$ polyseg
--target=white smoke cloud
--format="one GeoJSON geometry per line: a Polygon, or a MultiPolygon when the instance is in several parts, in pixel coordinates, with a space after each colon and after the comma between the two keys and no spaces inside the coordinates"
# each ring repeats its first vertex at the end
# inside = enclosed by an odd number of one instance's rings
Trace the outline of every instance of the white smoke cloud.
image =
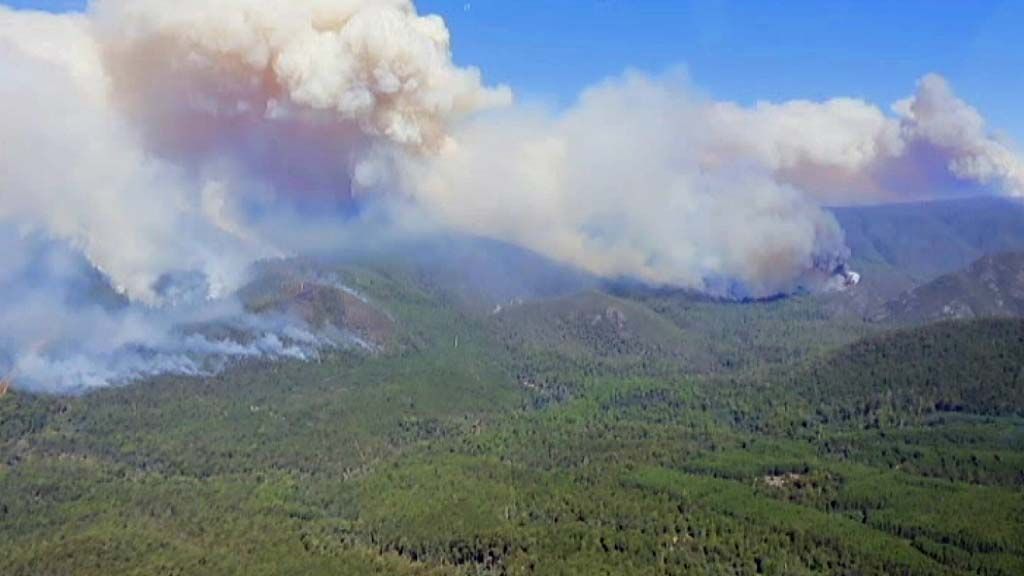
{"type": "Polygon", "coordinates": [[[705,113],[708,105],[681,84],[631,75],[588,91],[576,107],[561,115],[517,111],[471,124],[459,131],[454,144],[439,155],[421,160],[406,176],[405,187],[415,192],[426,207],[454,227],[510,241],[606,276],[632,276],[655,282],[714,290],[731,281],[743,285],[745,295],[763,296],[793,289],[820,271],[829,274],[845,257],[842,233],[834,219],[794,189],[777,183],[757,163],[731,170],[706,170],[701,161],[711,126],[705,113]]]}
{"type": "MultiPolygon", "coordinates": [[[[508,87],[486,88],[477,69],[454,66],[449,35],[442,19],[418,14],[412,0],[96,0],[85,15],[56,15],[0,9],[0,198],[0,226],[11,233],[11,260],[25,262],[1,282],[0,316],[31,326],[34,314],[54,327],[47,333],[8,334],[0,344],[0,363],[17,364],[41,383],[80,373],[79,382],[101,383],[178,363],[180,370],[203,355],[177,331],[180,278],[202,278],[185,286],[185,300],[230,297],[253,261],[352,241],[373,242],[365,226],[351,233],[351,213],[387,214],[391,229],[375,231],[382,237],[435,227],[505,240],[605,276],[628,276],[723,294],[755,296],[826,286],[848,256],[841,229],[823,205],[890,201],[978,191],[1024,196],[1024,168],[1012,146],[991,136],[980,113],[956,97],[941,77],[926,76],[913,96],[887,112],[872,103],[847,98],[740,105],[704,97],[679,76],[651,77],[633,73],[593,86],[569,109],[556,112],[514,104],[508,87]],[[81,257],[126,299],[131,311],[66,305],[82,275],[32,276],[39,238],[81,257]],[[43,315],[48,306],[92,329],[116,335],[109,348],[91,349],[87,333],[43,315]],[[163,355],[128,355],[118,352],[141,347],[163,355]],[[47,288],[33,301],[33,283],[47,288]]],[[[289,345],[272,331],[262,344],[228,344],[256,354],[288,355],[289,345]]]]}
{"type": "Polygon", "coordinates": [[[210,170],[214,163],[282,193],[332,199],[350,194],[352,176],[369,146],[386,144],[420,152],[438,149],[448,138],[447,126],[454,120],[485,108],[509,104],[512,96],[507,88],[485,89],[477,70],[452,65],[448,31],[440,17],[418,15],[409,0],[322,0],[311,2],[280,0],[186,0],[170,3],[160,0],[100,0],[95,6],[93,27],[112,86],[112,102],[137,124],[153,149],[193,169],[210,170]]]}
{"type": "Polygon", "coordinates": [[[898,115],[890,115],[868,102],[843,98],[820,102],[760,103],[750,108],[704,98],[678,75],[655,79],[633,72],[587,91],[575,106],[561,113],[517,109],[480,118],[458,130],[451,145],[437,155],[415,161],[402,184],[420,197],[424,206],[454,227],[504,239],[604,275],[623,275],[715,292],[760,296],[819,286],[847,258],[842,232],[831,215],[818,206],[920,199],[985,189],[1011,195],[1021,195],[1021,160],[1009,146],[990,137],[979,114],[952,94],[946,82],[934,75],[923,78],[915,96],[897,104],[898,115]]]}
{"type": "Polygon", "coordinates": [[[984,119],[978,111],[956,97],[949,85],[941,76],[930,74],[920,81],[917,94],[912,98],[897,103],[894,108],[901,115],[903,136],[908,142],[923,144],[934,148],[939,157],[946,159],[949,173],[961,180],[995,186],[1005,194],[1024,198],[1024,160],[1009,145],[994,138],[987,131],[984,119]]]}
{"type": "Polygon", "coordinates": [[[753,162],[772,171],[777,181],[793,185],[816,201],[840,205],[931,198],[962,192],[992,191],[1011,196],[1024,196],[1024,163],[1012,146],[991,136],[980,113],[957,97],[942,77],[932,74],[922,78],[914,95],[893,105],[896,115],[889,115],[871,103],[842,97],[824,102],[793,101],[780,104],[760,103],[749,109],[730,103],[716,103],[708,107],[710,145],[703,152],[706,167],[724,169],[739,163],[753,162]]]}
{"type": "Polygon", "coordinates": [[[119,288],[136,299],[153,303],[152,284],[169,270],[204,270],[216,284],[228,285],[238,281],[244,261],[261,253],[202,213],[194,187],[176,166],[149,155],[134,134],[112,111],[78,95],[74,83],[63,68],[19,53],[0,43],[0,99],[4,104],[0,119],[0,133],[7,144],[0,162],[0,221],[23,230],[39,229],[80,249],[96,267],[109,274],[119,288]]]}
{"type": "Polygon", "coordinates": [[[4,156],[0,178],[0,218],[43,229],[76,245],[131,298],[155,304],[152,284],[170,270],[201,270],[219,293],[237,285],[243,268],[255,258],[282,254],[271,239],[256,237],[243,218],[248,203],[273,211],[277,196],[316,196],[332,201],[351,194],[351,177],[365,150],[379,142],[422,151],[440,147],[446,138],[445,126],[458,116],[510,101],[508,89],[483,89],[477,70],[457,68],[451,63],[448,32],[439,17],[418,17],[410,1],[325,1],[296,4],[288,1],[192,0],[180,2],[105,0],[93,5],[89,16],[20,12],[0,7],[0,63],[5,81],[0,93],[7,104],[0,126],[5,141],[25,143],[4,156]]]}

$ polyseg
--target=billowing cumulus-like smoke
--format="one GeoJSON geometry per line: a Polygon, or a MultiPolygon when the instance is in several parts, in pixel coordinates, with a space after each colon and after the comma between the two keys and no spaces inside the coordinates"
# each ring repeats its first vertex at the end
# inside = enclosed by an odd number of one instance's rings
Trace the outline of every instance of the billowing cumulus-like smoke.
{"type": "Polygon", "coordinates": [[[776,181],[767,167],[753,161],[723,170],[703,164],[715,128],[708,116],[708,104],[682,86],[632,75],[589,90],[575,107],[557,116],[522,109],[483,119],[460,129],[452,145],[438,155],[424,159],[407,172],[404,189],[414,190],[426,208],[453,226],[504,239],[607,276],[631,276],[655,282],[722,291],[739,284],[745,295],[764,296],[823,281],[846,259],[842,233],[834,219],[798,190],[776,181]]]}
{"type": "Polygon", "coordinates": [[[750,108],[704,98],[679,75],[655,79],[639,74],[627,74],[586,91],[577,104],[561,114],[519,109],[480,118],[461,128],[443,152],[412,164],[402,188],[418,194],[426,208],[454,226],[518,243],[604,275],[623,275],[737,295],[758,296],[828,285],[846,257],[842,231],[821,204],[847,204],[916,199],[987,190],[1010,195],[1024,195],[1021,160],[1008,146],[989,137],[979,113],[954,96],[945,81],[936,75],[923,78],[914,96],[896,105],[894,116],[860,100],[838,99],[822,102],[762,103],[750,108]]]}
{"type": "Polygon", "coordinates": [[[814,200],[837,204],[849,204],[917,199],[984,191],[1013,196],[1024,196],[1024,161],[1008,144],[991,137],[980,114],[954,95],[946,81],[935,74],[922,78],[914,95],[895,104],[893,116],[864,101],[841,98],[821,103],[797,101],[780,104],[760,103],[750,109],[727,103],[715,103],[707,109],[713,135],[704,157],[705,164],[721,168],[752,161],[771,170],[777,180],[797,187],[814,200]]]}
{"type": "Polygon", "coordinates": [[[0,244],[11,263],[0,278],[0,319],[19,328],[0,333],[0,371],[13,366],[21,383],[56,390],[99,385],[158,372],[202,373],[233,357],[314,355],[319,337],[282,319],[251,318],[232,299],[253,262],[440,229],[504,240],[605,276],[624,276],[734,296],[757,296],[833,286],[848,256],[842,231],[824,205],[890,201],[979,192],[1024,196],[1024,168],[1013,148],[993,137],[978,112],[955,96],[942,77],[926,76],[914,95],[886,111],[858,99],[742,105],[713,101],[676,74],[657,78],[631,72],[596,85],[565,111],[512,104],[510,89],[485,87],[477,70],[453,65],[449,34],[441,18],[420,15],[410,0],[96,0],[85,15],[55,15],[0,9],[0,244]],[[244,325],[245,338],[221,338],[194,328],[214,321],[244,325]],[[113,334],[98,344],[90,334],[113,334]]]}
{"type": "Polygon", "coordinates": [[[137,125],[153,150],[195,170],[234,170],[279,192],[336,199],[352,192],[350,182],[369,146],[395,146],[415,152],[435,151],[447,141],[449,122],[484,108],[508,104],[509,90],[483,88],[478,71],[452,66],[448,32],[440,17],[418,16],[408,0],[319,0],[311,2],[220,0],[192,0],[170,3],[159,0],[108,0],[97,3],[94,30],[112,87],[112,103],[137,125]]]}
{"type": "Polygon", "coordinates": [[[24,142],[5,162],[2,189],[6,212],[27,222],[37,223],[83,247],[87,256],[132,298],[153,302],[152,284],[168,269],[201,270],[220,289],[238,283],[238,268],[253,256],[277,255],[273,242],[249,229],[245,213],[274,211],[280,199],[349,200],[363,156],[374,146],[392,146],[421,154],[444,145],[447,125],[462,115],[509,101],[507,90],[482,88],[478,72],[451,65],[448,34],[440,18],[418,16],[408,1],[355,0],[306,2],[229,0],[186,0],[182,2],[107,0],[95,3],[89,17],[17,13],[0,7],[0,49],[3,55],[5,100],[4,141],[24,142]]]}

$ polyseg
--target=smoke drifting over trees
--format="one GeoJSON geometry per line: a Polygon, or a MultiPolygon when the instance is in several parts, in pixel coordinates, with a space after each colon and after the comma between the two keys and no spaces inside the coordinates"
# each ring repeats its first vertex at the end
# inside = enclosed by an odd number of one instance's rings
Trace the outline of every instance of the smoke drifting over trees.
{"type": "MultiPolygon", "coordinates": [[[[1024,164],[1010,145],[992,137],[979,113],[958,98],[939,75],[921,78],[916,93],[887,112],[873,104],[849,98],[740,105],[712,100],[679,75],[653,77],[631,72],[595,85],[567,110],[551,111],[515,104],[509,87],[486,87],[479,71],[452,63],[449,33],[440,17],[420,15],[410,0],[321,0],[299,3],[280,0],[97,0],[85,15],[53,15],[0,9],[0,138],[7,144],[0,160],[0,213],[6,252],[15,263],[0,275],[0,318],[18,312],[27,324],[46,320],[26,313],[30,299],[47,298],[46,308],[61,319],[84,307],[67,303],[86,279],[101,278],[126,300],[116,313],[92,304],[77,326],[124,325],[128,316],[161,319],[117,342],[123,347],[167,342],[179,308],[159,287],[185,273],[202,277],[200,300],[226,299],[241,285],[251,262],[313,250],[330,251],[339,238],[373,245],[374,235],[344,233],[344,229],[377,229],[382,238],[437,229],[507,241],[603,276],[624,276],[713,292],[757,296],[825,287],[848,256],[841,229],[824,205],[865,203],[986,192],[1024,197],[1024,164]],[[28,271],[45,248],[79,260],[72,272],[39,276],[28,271]]],[[[0,362],[13,365],[28,382],[41,382],[68,357],[82,358],[94,382],[108,382],[121,372],[60,321],[52,334],[0,335],[0,362]]]]}

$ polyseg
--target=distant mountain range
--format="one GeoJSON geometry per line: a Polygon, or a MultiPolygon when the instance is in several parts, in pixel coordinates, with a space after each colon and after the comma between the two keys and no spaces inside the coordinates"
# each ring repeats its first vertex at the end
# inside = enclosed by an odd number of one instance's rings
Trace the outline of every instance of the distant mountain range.
{"type": "Polygon", "coordinates": [[[958,271],[985,255],[1024,250],[1024,202],[1008,199],[980,197],[945,201],[834,209],[835,216],[845,231],[847,244],[851,251],[850,268],[863,275],[860,284],[853,289],[840,294],[827,295],[822,298],[835,312],[855,316],[877,316],[881,307],[902,294],[946,274],[958,271]]]}
{"type": "Polygon", "coordinates": [[[314,328],[327,324],[353,334],[376,347],[385,347],[395,334],[405,333],[374,304],[361,300],[340,283],[352,279],[348,272],[326,274],[335,280],[324,283],[324,270],[376,270],[406,289],[414,288],[441,296],[440,304],[484,318],[511,345],[524,347],[544,357],[579,360],[597,358],[607,368],[660,365],[683,366],[692,371],[712,372],[753,363],[789,361],[798,350],[838,347],[882,328],[863,323],[866,318],[881,324],[914,324],[943,319],[1023,315],[1024,307],[1024,203],[991,197],[950,201],[836,209],[852,253],[851,268],[864,274],[861,284],[843,292],[799,296],[753,306],[706,296],[692,290],[651,287],[624,279],[604,281],[521,248],[482,238],[453,237],[324,259],[271,263],[259,268],[253,283],[242,292],[243,301],[255,312],[295,311],[314,328]]]}
{"type": "Polygon", "coordinates": [[[906,290],[962,268],[985,255],[1011,251],[1024,251],[1024,202],[1009,199],[979,197],[946,201],[834,209],[835,216],[845,231],[847,244],[852,253],[851,268],[864,273],[864,280],[870,288],[886,292],[906,290]]]}

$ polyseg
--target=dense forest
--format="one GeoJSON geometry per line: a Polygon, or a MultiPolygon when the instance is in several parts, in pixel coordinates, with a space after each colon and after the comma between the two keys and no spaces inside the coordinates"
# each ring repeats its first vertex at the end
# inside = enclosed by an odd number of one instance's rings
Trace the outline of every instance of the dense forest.
{"type": "MultiPolygon", "coordinates": [[[[403,268],[348,266],[332,271],[387,314],[376,314],[322,289],[295,306],[310,319],[355,317],[375,330],[381,346],[372,352],[336,349],[314,362],[242,362],[210,378],[163,377],[74,397],[50,397],[15,390],[0,397],[0,573],[7,575],[212,574],[976,574],[1024,574],[1024,320],[976,319],[903,327],[838,313],[828,300],[809,296],[763,302],[725,302],[680,292],[599,290],[492,307],[403,268]]],[[[290,306],[260,293],[260,306],[290,306]]]]}

